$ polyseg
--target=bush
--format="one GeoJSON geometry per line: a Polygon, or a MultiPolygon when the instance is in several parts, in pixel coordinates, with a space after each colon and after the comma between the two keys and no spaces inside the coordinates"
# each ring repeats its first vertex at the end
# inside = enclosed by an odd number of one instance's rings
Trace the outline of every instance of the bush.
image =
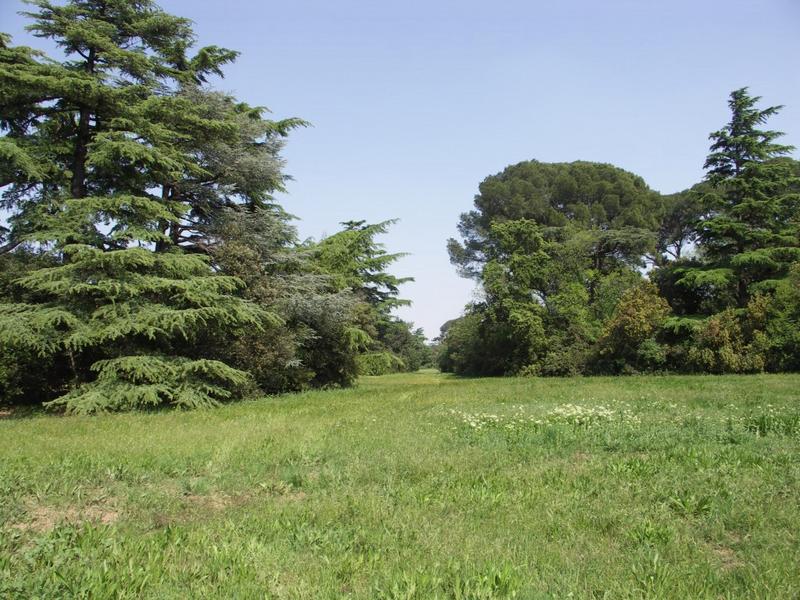
{"type": "Polygon", "coordinates": [[[769,307],[766,325],[766,331],[769,342],[769,349],[767,361],[767,368],[771,371],[800,371],[800,263],[794,263],[789,278],[780,282],[776,289],[774,297],[769,307]]]}
{"type": "Polygon", "coordinates": [[[625,292],[600,337],[594,350],[593,369],[599,372],[628,373],[661,370],[666,362],[666,348],[657,342],[656,334],[670,312],[669,304],[659,296],[657,287],[651,283],[643,282],[625,292]]]}
{"type": "Polygon", "coordinates": [[[768,342],[764,331],[747,326],[753,326],[753,309],[759,308],[762,301],[758,296],[748,305],[748,309],[743,316],[737,309],[728,309],[709,318],[704,325],[696,331],[687,355],[688,364],[696,371],[715,373],[750,373],[763,371],[766,365],[768,342]]]}
{"type": "Polygon", "coordinates": [[[406,370],[406,366],[403,360],[395,354],[385,351],[364,353],[357,356],[356,361],[359,375],[380,375],[399,372],[406,370]]]}

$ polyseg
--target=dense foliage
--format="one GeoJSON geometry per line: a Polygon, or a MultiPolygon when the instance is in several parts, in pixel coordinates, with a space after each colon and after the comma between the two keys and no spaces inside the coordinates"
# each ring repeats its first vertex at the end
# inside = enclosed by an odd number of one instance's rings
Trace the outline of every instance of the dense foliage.
{"type": "MultiPolygon", "coordinates": [[[[306,124],[300,119],[269,120],[263,107],[251,106],[209,85],[238,54],[216,46],[196,48],[190,21],[167,14],[150,0],[31,0],[31,33],[54,42],[65,54],[59,62],[0,33],[0,207],[7,217],[0,231],[0,394],[6,402],[38,402],[80,413],[162,406],[204,407],[250,394],[352,384],[357,376],[418,369],[434,359],[421,331],[393,315],[405,279],[388,271],[403,254],[388,252],[377,239],[394,222],[345,221],[342,230],[321,240],[300,242],[290,216],[273,198],[286,183],[281,152],[287,135],[306,124]]],[[[642,178],[608,164],[522,162],[482,181],[472,211],[460,215],[460,240],[448,240],[449,255],[461,274],[479,281],[483,296],[443,329],[434,352],[442,370],[481,375],[559,375],[666,371],[741,372],[800,369],[800,163],[788,157],[794,148],[778,143],[781,133],[763,128],[780,106],[765,107],[743,87],[730,95],[731,121],[712,134],[704,181],[682,192],[664,196],[649,188],[642,178]]]]}
{"type": "Polygon", "coordinates": [[[383,245],[375,241],[375,236],[384,233],[394,221],[388,221],[372,224],[360,221],[343,223],[344,230],[321,241],[317,246],[317,263],[322,273],[328,275],[335,291],[348,290],[361,302],[357,320],[359,325],[363,350],[356,358],[358,373],[365,375],[376,375],[401,371],[415,371],[430,362],[428,349],[422,329],[413,329],[412,325],[393,316],[390,312],[396,307],[408,305],[409,301],[398,297],[400,284],[414,280],[409,277],[399,278],[386,271],[387,267],[404,255],[400,253],[388,254],[383,245]]]}
{"type": "Polygon", "coordinates": [[[464,241],[449,240],[450,259],[464,276],[475,278],[481,285],[483,299],[468,306],[464,316],[443,326],[438,353],[441,369],[464,374],[529,374],[628,373],[654,371],[744,372],[798,369],[797,339],[800,334],[797,273],[800,266],[800,164],[784,156],[794,149],[776,142],[782,133],[758,129],[781,107],[756,108],[760,99],[740,88],[730,96],[731,122],[712,134],[705,181],[684,192],[663,196],[649,189],[641,178],[606,164],[587,163],[549,164],[532,161],[514,165],[482,182],[472,211],[462,215],[458,227],[464,241]]]}
{"type": "Polygon", "coordinates": [[[149,0],[71,0],[65,4],[33,0],[29,31],[55,42],[66,54],[60,63],[33,49],[12,45],[10,37],[0,33],[0,181],[3,208],[10,215],[0,241],[0,395],[10,402],[42,402],[83,413],[164,405],[187,407],[207,406],[256,391],[275,392],[310,386],[348,385],[358,373],[360,355],[380,350],[390,354],[398,369],[415,368],[420,363],[402,359],[404,350],[420,340],[410,332],[411,326],[389,316],[401,282],[384,271],[399,256],[376,253],[373,236],[384,231],[388,224],[362,228],[360,244],[349,242],[354,226],[316,245],[300,243],[286,213],[273,200],[285,181],[280,154],[284,138],[304,121],[265,119],[265,111],[210,88],[207,81],[237,57],[235,52],[214,46],[193,50],[195,39],[188,20],[167,14],[149,0]],[[409,340],[384,345],[380,339],[399,340],[392,328],[407,332],[409,340]],[[340,238],[354,267],[334,253],[340,238]]]}

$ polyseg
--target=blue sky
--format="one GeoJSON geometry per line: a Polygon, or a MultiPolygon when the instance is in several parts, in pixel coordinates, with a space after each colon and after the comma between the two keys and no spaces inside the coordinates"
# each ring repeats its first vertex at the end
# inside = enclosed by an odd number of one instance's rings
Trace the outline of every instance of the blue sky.
{"type": "MultiPolygon", "coordinates": [[[[458,315],[473,293],[472,283],[459,278],[447,259],[445,240],[455,235],[459,213],[470,209],[479,181],[513,163],[534,158],[543,161],[593,160],[612,163],[642,176],[655,190],[673,193],[700,180],[710,132],[722,126],[728,118],[726,102],[730,90],[747,85],[764,103],[787,105],[769,126],[787,132],[784,140],[800,147],[800,0],[564,0],[557,2],[498,0],[493,2],[294,0],[290,2],[163,0],[159,3],[169,12],[194,19],[200,45],[220,44],[243,52],[218,86],[250,103],[268,106],[277,118],[298,116],[313,122],[313,127],[292,134],[284,154],[292,181],[281,203],[298,218],[301,237],[317,237],[337,231],[339,221],[401,219],[384,240],[389,250],[412,253],[398,262],[393,272],[417,278],[401,290],[415,304],[399,313],[435,336],[441,323],[458,315]]],[[[16,42],[42,47],[42,42],[25,35],[18,0],[0,0],[0,29],[12,33],[16,42]]]]}

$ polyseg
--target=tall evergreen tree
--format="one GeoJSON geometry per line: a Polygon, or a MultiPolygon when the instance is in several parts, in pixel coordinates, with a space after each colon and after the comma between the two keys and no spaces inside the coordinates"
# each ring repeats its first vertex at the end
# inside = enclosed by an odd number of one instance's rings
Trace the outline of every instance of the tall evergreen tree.
{"type": "Polygon", "coordinates": [[[401,321],[390,313],[394,308],[411,304],[408,300],[399,298],[399,286],[414,279],[409,277],[397,277],[386,269],[405,254],[401,253],[387,253],[383,244],[374,240],[377,235],[385,233],[395,220],[372,224],[361,221],[342,222],[343,230],[322,240],[316,247],[318,269],[330,278],[335,291],[349,290],[360,302],[356,309],[357,328],[351,330],[354,346],[360,350],[359,371],[363,374],[380,374],[386,372],[418,368],[420,361],[416,357],[424,352],[421,337],[413,333],[411,324],[401,321]]]}
{"type": "MultiPolygon", "coordinates": [[[[72,0],[63,6],[36,0],[30,29],[37,35],[55,40],[69,57],[64,63],[51,62],[30,49],[10,47],[6,36],[0,49],[2,152],[13,160],[12,167],[2,169],[5,207],[13,211],[7,248],[30,242],[52,252],[58,263],[27,275],[17,282],[16,301],[0,305],[0,346],[7,351],[57,357],[70,365],[69,378],[54,386],[62,394],[55,402],[75,411],[86,412],[170,403],[182,406],[209,405],[242,392],[249,375],[208,357],[203,349],[207,341],[241,330],[275,326],[281,321],[276,315],[236,296],[241,280],[213,273],[207,257],[183,254],[176,232],[193,218],[198,202],[173,192],[189,180],[200,185],[217,175],[206,170],[210,161],[198,159],[197,149],[216,137],[260,138],[265,134],[237,129],[235,115],[256,119],[252,108],[233,106],[220,118],[207,109],[208,103],[196,103],[185,94],[236,55],[217,47],[203,48],[192,58],[187,54],[194,40],[188,21],[166,14],[148,0],[72,0]]],[[[277,169],[271,168],[269,177],[274,181],[277,169]]]]}
{"type": "Polygon", "coordinates": [[[710,134],[712,144],[705,165],[707,172],[706,179],[713,189],[706,196],[706,216],[699,222],[698,237],[705,261],[701,268],[686,268],[681,281],[686,286],[706,289],[708,294],[727,296],[730,304],[743,308],[756,291],[772,291],[779,280],[787,276],[791,263],[800,259],[800,224],[798,218],[800,207],[800,194],[793,188],[796,184],[791,161],[780,158],[794,150],[792,146],[776,143],[783,133],[759,128],[783,107],[777,105],[762,109],[756,106],[762,98],[749,95],[747,87],[732,92],[728,103],[732,118],[723,128],[710,134]]]}

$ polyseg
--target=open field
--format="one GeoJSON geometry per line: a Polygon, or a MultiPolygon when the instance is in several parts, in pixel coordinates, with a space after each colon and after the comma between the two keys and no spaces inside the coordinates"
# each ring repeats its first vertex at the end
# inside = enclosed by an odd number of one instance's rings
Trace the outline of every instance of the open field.
{"type": "Polygon", "coordinates": [[[0,420],[0,597],[301,598],[664,598],[798,597],[800,586],[800,376],[660,377],[573,379],[462,379],[426,372],[364,379],[357,388],[268,398],[207,411],[117,415],[90,418],[38,416],[0,420]]]}

